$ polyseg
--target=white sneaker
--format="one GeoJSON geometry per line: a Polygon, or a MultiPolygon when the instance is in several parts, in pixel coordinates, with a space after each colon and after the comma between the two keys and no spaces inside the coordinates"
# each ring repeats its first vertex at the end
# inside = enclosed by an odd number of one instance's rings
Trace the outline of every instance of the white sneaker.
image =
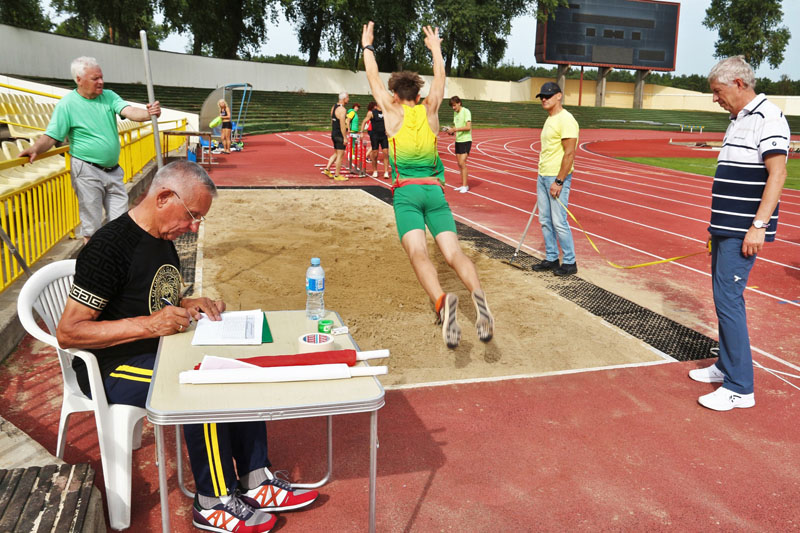
{"type": "Polygon", "coordinates": [[[755,405],[754,393],[746,394],[738,394],[723,387],[719,387],[716,391],[700,397],[699,396],[698,403],[707,408],[717,411],[728,411],[734,408],[749,408],[755,405]]]}
{"type": "Polygon", "coordinates": [[[716,363],[706,368],[694,369],[689,372],[689,377],[696,381],[706,383],[723,383],[725,375],[716,367],[716,363]]]}
{"type": "Polygon", "coordinates": [[[388,179],[390,177],[388,172],[384,172],[383,177],[384,178],[388,179]]]}
{"type": "Polygon", "coordinates": [[[453,190],[456,192],[460,192],[458,193],[462,192],[462,188],[464,187],[457,187],[453,190]]]}
{"type": "Polygon", "coordinates": [[[378,177],[378,173],[379,172],[375,171],[372,174],[373,179],[378,177]]]}
{"type": "Polygon", "coordinates": [[[465,193],[469,191],[469,187],[467,186],[463,186],[458,189],[460,193],[465,193]]]}

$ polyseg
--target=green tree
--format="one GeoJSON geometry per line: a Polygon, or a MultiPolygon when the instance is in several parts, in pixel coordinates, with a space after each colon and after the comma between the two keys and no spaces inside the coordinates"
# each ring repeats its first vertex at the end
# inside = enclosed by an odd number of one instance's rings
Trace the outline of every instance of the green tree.
{"type": "Polygon", "coordinates": [[[213,2],[196,0],[155,0],[163,11],[165,20],[171,30],[192,35],[191,53],[197,55],[208,55],[226,59],[249,58],[267,41],[266,19],[276,20],[277,14],[274,7],[274,0],[222,0],[213,2]]]}
{"type": "Polygon", "coordinates": [[[725,57],[742,54],[754,69],[766,60],[772,68],[776,68],[783,62],[785,49],[791,36],[790,30],[780,24],[784,18],[780,0],[711,0],[711,4],[707,9],[703,24],[710,29],[718,31],[719,38],[715,44],[715,57],[725,57]]]}
{"type": "Polygon", "coordinates": [[[380,0],[282,0],[288,20],[294,23],[302,52],[309,54],[309,65],[317,64],[320,51],[324,48],[339,58],[339,62],[355,69],[360,63],[360,40],[362,25],[370,20],[375,21],[375,39],[376,57],[380,69],[386,71],[407,68],[423,71],[429,67],[429,59],[421,37],[421,24],[430,24],[440,27],[444,40],[444,50],[448,73],[455,64],[459,73],[468,73],[484,64],[496,66],[506,49],[511,19],[515,16],[527,12],[535,12],[543,20],[560,5],[567,5],[567,0],[435,0],[429,3],[418,0],[391,2],[380,0]]]}
{"type": "Polygon", "coordinates": [[[158,44],[166,35],[166,30],[154,23],[153,15],[155,7],[154,0],[53,0],[50,5],[62,15],[69,15],[67,19],[57,27],[56,33],[82,38],[96,39],[111,44],[136,47],[140,45],[139,30],[146,29],[148,36],[148,47],[158,49],[158,44]]]}
{"type": "Polygon", "coordinates": [[[317,66],[319,55],[325,43],[333,37],[333,27],[332,22],[334,18],[335,6],[334,0],[296,0],[292,1],[284,0],[285,14],[288,21],[295,23],[295,29],[301,51],[309,55],[308,66],[317,66]]]}
{"type": "Polygon", "coordinates": [[[52,29],[53,25],[45,16],[42,10],[39,0],[3,0],[0,4],[0,20],[4,24],[31,30],[48,32],[52,29]]]}
{"type": "MultiPolygon", "coordinates": [[[[496,67],[503,56],[507,47],[507,38],[511,30],[511,22],[514,17],[527,13],[535,13],[539,20],[544,20],[555,15],[555,10],[560,6],[567,6],[567,0],[435,0],[429,7],[423,17],[432,24],[439,27],[444,38],[443,45],[446,73],[461,75],[470,75],[482,66],[496,67]]],[[[427,55],[420,45],[421,36],[413,50],[417,53],[427,55]]]]}

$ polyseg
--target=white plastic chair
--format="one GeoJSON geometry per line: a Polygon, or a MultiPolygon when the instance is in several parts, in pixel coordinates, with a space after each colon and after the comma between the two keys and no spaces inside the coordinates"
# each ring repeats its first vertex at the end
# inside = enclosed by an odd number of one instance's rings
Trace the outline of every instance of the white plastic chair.
{"type": "Polygon", "coordinates": [[[27,332],[37,339],[57,349],[64,385],[56,455],[63,458],[69,416],[76,412],[93,411],[95,415],[111,528],[118,530],[130,527],[132,464],[132,450],[141,447],[142,422],[146,414],[145,409],[121,404],[108,404],[96,356],[89,352],[75,349],[60,349],[54,335],[67,301],[75,270],[75,259],[55,262],[41,268],[27,280],[18,297],[18,313],[20,321],[27,332]],[[80,389],[71,364],[74,357],[82,358],[87,368],[92,398],[88,398],[80,389]],[[42,318],[49,333],[41,328],[34,318],[33,310],[42,318]]]}

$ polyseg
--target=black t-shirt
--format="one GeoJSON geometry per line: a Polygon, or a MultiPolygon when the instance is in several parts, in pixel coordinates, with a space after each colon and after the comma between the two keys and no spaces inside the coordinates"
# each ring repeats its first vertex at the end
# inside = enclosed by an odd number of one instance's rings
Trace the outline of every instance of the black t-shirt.
{"type": "MultiPolygon", "coordinates": [[[[172,241],[155,238],[140,227],[126,213],[99,229],[81,251],[77,259],[75,276],[69,297],[81,304],[101,312],[98,321],[147,316],[159,310],[165,305],[162,298],[177,305],[179,301],[181,280],[178,256],[172,241]]],[[[103,380],[118,366],[134,356],[157,351],[159,338],[140,340],[100,349],[91,350],[97,357],[103,380]]],[[[77,357],[73,363],[82,390],[88,391],[88,380],[83,362],[77,357]]]]}
{"type": "Polygon", "coordinates": [[[372,133],[377,135],[382,136],[386,134],[383,114],[382,110],[376,108],[371,111],[373,115],[371,120],[372,128],[372,133]]]}

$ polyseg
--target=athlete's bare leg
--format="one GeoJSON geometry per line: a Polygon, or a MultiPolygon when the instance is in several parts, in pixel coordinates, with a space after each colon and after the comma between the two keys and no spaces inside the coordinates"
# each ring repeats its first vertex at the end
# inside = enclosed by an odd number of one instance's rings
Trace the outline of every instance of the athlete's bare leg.
{"type": "Polygon", "coordinates": [[[456,154],[458,164],[462,180],[462,186],[464,187],[468,186],[468,179],[467,160],[468,154],[465,153],[461,154],[456,154]]]}

